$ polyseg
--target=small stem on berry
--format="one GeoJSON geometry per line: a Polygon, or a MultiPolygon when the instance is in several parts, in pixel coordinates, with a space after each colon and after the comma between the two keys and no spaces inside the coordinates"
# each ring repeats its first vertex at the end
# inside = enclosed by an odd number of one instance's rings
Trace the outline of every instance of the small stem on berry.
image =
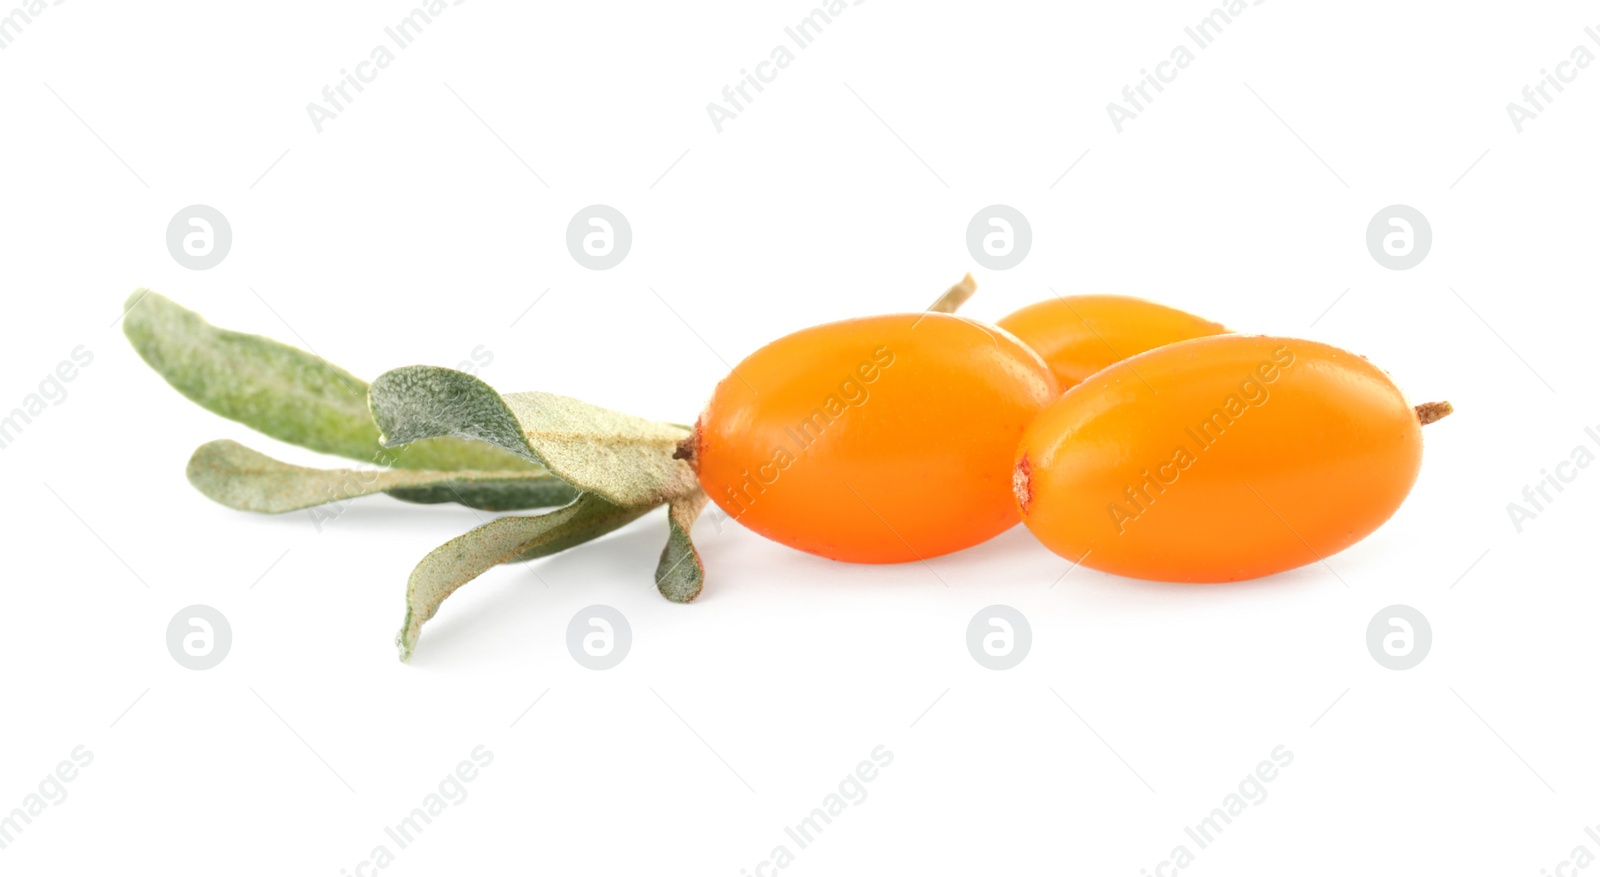
{"type": "Polygon", "coordinates": [[[931,312],[953,314],[974,294],[977,288],[976,282],[969,272],[959,283],[953,286],[938,298],[927,310],[931,312]]]}
{"type": "Polygon", "coordinates": [[[682,460],[687,462],[691,469],[698,470],[698,453],[700,437],[700,422],[697,420],[689,435],[678,444],[672,456],[673,460],[682,460]]]}
{"type": "Polygon", "coordinates": [[[1422,403],[1414,407],[1419,423],[1424,426],[1435,422],[1453,413],[1455,408],[1447,401],[1422,403]]]}

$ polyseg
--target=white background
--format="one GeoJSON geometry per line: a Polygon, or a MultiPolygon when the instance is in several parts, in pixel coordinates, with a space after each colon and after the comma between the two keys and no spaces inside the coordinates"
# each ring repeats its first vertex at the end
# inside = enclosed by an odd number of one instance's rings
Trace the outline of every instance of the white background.
{"type": "Polygon", "coordinates": [[[79,344],[95,359],[0,457],[5,542],[0,641],[0,813],[18,805],[77,744],[95,759],[0,855],[5,874],[88,873],[153,861],[163,873],[350,874],[477,744],[495,760],[385,873],[753,873],[780,843],[796,855],[784,873],[1153,873],[1180,842],[1196,855],[1186,874],[1555,872],[1600,820],[1600,757],[1593,743],[1596,591],[1591,555],[1600,470],[1588,469],[1519,534],[1505,508],[1600,425],[1594,378],[1598,64],[1517,134],[1504,107],[1600,27],[1592,4],[1263,3],[1249,8],[1119,135],[1104,109],[1212,8],[1208,2],[1104,4],[866,2],[850,7],[720,134],[704,107],[785,39],[810,4],[520,4],[474,0],[449,8],[319,135],[304,109],[409,11],[407,3],[114,4],[75,0],[48,7],[0,53],[0,251],[7,294],[0,413],[19,403],[79,344]],[[965,313],[990,320],[1056,292],[1145,295],[1245,330],[1315,337],[1368,355],[1418,401],[1449,398],[1459,413],[1428,430],[1425,468],[1408,502],[1381,531],[1322,565],[1238,585],[1164,586],[1070,568],[1021,529],[927,566],[847,567],[703,519],[695,534],[710,577],[695,605],[667,604],[650,582],[666,528],[659,513],[570,554],[489,574],[448,601],[405,666],[392,647],[409,568],[432,547],[479,523],[472,511],[367,498],[317,532],[305,514],[257,517],[214,506],[184,483],[185,459],[200,442],[229,436],[298,463],[320,462],[192,406],[145,368],[113,324],[128,293],[147,284],[223,325],[303,343],[365,378],[411,362],[454,366],[483,344],[494,356],[480,376],[503,390],[550,390],[663,420],[691,419],[727,366],[776,336],[826,320],[921,307],[970,269],[982,286],[965,313]],[[592,203],[615,205],[632,221],[634,250],[612,271],[586,271],[565,250],[567,220],[592,203]],[[997,202],[1030,218],[1034,250],[1012,271],[979,271],[964,244],[968,219],[997,202]],[[568,619],[597,602],[631,619],[634,651],[610,672],[579,668],[563,645],[568,619]],[[1367,221],[1393,203],[1414,205],[1431,220],[1435,244],[1418,268],[1389,271],[1365,249],[1367,221]],[[983,670],[965,650],[967,621],[996,602],[1030,618],[1034,649],[1016,670],[983,670]],[[186,671],[165,650],[168,619],[200,602],[232,620],[233,650],[216,670],[186,671]],[[1365,649],[1368,619],[1400,602],[1432,621],[1433,650],[1416,670],[1384,670],[1365,649]],[[168,220],[198,202],[232,221],[233,251],[208,272],[180,268],[164,247],[168,220]],[[1213,845],[1201,851],[1184,835],[1280,744],[1295,758],[1213,845]],[[804,851],[784,835],[880,744],[894,762],[804,851]]]}

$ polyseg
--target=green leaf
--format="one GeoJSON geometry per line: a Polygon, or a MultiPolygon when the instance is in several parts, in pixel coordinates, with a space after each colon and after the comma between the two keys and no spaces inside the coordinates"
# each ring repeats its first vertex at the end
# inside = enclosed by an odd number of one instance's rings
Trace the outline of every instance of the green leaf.
{"type": "Polygon", "coordinates": [[[203,444],[192,456],[187,467],[188,480],[204,495],[228,507],[244,511],[278,514],[386,491],[409,488],[412,495],[400,498],[424,502],[451,501],[495,511],[563,505],[572,501],[578,492],[570,485],[543,471],[458,471],[317,469],[287,464],[228,439],[203,444]]]}
{"type": "Polygon", "coordinates": [[[366,403],[367,384],[319,357],[267,338],[215,328],[195,313],[148,289],[139,289],[127,300],[123,331],[141,357],[179,392],[212,412],[255,428],[269,436],[315,450],[367,462],[389,459],[400,468],[431,470],[532,470],[528,461],[487,446],[450,439],[415,444],[397,457],[383,448],[366,403]]]}
{"type": "MultiPolygon", "coordinates": [[[[530,470],[506,481],[447,481],[434,485],[391,489],[384,492],[396,499],[413,504],[435,504],[454,503],[481,510],[495,512],[507,512],[564,505],[580,494],[575,488],[545,472],[530,470]]],[[[472,472],[477,470],[456,470],[460,472],[472,472]]]]}
{"type": "Polygon", "coordinates": [[[496,565],[550,555],[617,529],[647,513],[651,507],[622,508],[594,494],[585,494],[571,504],[539,516],[511,516],[499,518],[434,549],[415,567],[408,582],[406,618],[396,640],[402,661],[409,660],[423,626],[454,591],[496,565]]]}
{"type": "Polygon", "coordinates": [[[486,442],[543,465],[559,478],[621,506],[656,505],[699,489],[690,466],[673,457],[679,443],[690,434],[685,428],[616,412],[572,398],[541,392],[516,393],[502,396],[476,377],[454,370],[428,366],[413,366],[388,371],[373,382],[369,401],[386,445],[397,445],[446,435],[486,442]]]}
{"type": "Polygon", "coordinates": [[[668,542],[661,555],[655,576],[658,589],[662,595],[673,602],[686,603],[695,599],[701,591],[705,576],[704,567],[691,539],[690,531],[708,500],[704,491],[696,490],[689,495],[673,500],[669,507],[668,517],[670,530],[668,542]]]}

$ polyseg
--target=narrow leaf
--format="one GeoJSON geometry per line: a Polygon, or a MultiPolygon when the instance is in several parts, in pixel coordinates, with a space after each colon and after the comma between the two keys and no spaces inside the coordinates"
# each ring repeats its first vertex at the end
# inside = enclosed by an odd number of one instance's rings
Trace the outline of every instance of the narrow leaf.
{"type": "Polygon", "coordinates": [[[202,494],[228,507],[244,511],[278,514],[401,488],[411,488],[414,495],[400,497],[423,502],[453,501],[478,508],[502,510],[564,505],[575,498],[577,490],[546,472],[537,470],[507,471],[465,471],[316,469],[287,464],[228,439],[203,444],[192,456],[186,469],[189,480],[202,494]]]}
{"type": "Polygon", "coordinates": [[[668,517],[670,529],[668,542],[661,555],[655,577],[658,589],[663,596],[674,602],[687,603],[698,597],[704,583],[705,571],[690,534],[694,524],[707,502],[707,495],[702,491],[696,490],[688,495],[674,500],[670,503],[668,517]]]}
{"type": "Polygon", "coordinates": [[[573,503],[537,517],[513,516],[499,518],[436,548],[415,567],[408,582],[406,618],[396,640],[402,662],[410,658],[424,623],[434,616],[442,602],[463,585],[497,565],[517,560],[527,560],[558,552],[617,529],[648,512],[650,507],[622,508],[592,494],[585,494],[573,503]]]}
{"type": "Polygon", "coordinates": [[[148,289],[139,289],[127,300],[123,331],[142,358],[180,393],[212,412],[247,425],[272,437],[319,451],[366,462],[389,461],[402,468],[425,469],[530,470],[529,462],[490,447],[449,439],[413,445],[397,457],[383,448],[366,403],[367,384],[319,357],[267,338],[215,328],[195,313],[148,289]]]}
{"type": "MultiPolygon", "coordinates": [[[[577,489],[542,471],[530,470],[506,481],[447,481],[432,485],[386,490],[386,494],[401,501],[418,504],[437,504],[454,503],[485,511],[505,512],[554,507],[568,503],[578,495],[577,489]]],[[[473,472],[477,470],[455,470],[459,472],[473,472]]]]}
{"type": "Polygon", "coordinates": [[[479,379],[461,372],[430,366],[412,366],[389,371],[374,381],[370,393],[371,408],[388,446],[441,436],[452,436],[486,442],[546,466],[554,475],[622,506],[653,505],[698,489],[693,470],[672,456],[689,431],[681,427],[616,412],[568,397],[536,392],[501,395],[479,379]]]}

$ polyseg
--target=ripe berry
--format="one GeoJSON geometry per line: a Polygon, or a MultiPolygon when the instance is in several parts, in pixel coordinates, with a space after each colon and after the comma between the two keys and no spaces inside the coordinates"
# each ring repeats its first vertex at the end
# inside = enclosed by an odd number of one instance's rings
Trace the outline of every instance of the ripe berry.
{"type": "Polygon", "coordinates": [[[1448,402],[1412,407],[1387,375],[1360,356],[1317,342],[1269,336],[1221,335],[1166,345],[1098,373],[1063,395],[1027,429],[1016,455],[1014,490],[1027,527],[1052,551],[1093,568],[1134,578],[1188,582],[1232,581],[1263,576],[1323,559],[1361,540],[1387,520],[1404,500],[1419,473],[1422,451],[1421,425],[1450,413],[1448,402]]]}
{"type": "Polygon", "coordinates": [[[680,452],[694,468],[707,495],[731,517],[775,541],[833,559],[858,562],[901,562],[940,555],[986,541],[1017,522],[1010,489],[1012,456],[1023,430],[1061,392],[1054,376],[1039,356],[1008,333],[965,318],[937,312],[852,319],[810,328],[774,341],[746,358],[719,385],[680,452]]]}
{"type": "Polygon", "coordinates": [[[1161,346],[1193,338],[1228,333],[1224,326],[1176,309],[1137,298],[1109,295],[1059,297],[1030,305],[1003,318],[997,323],[1041,355],[1060,379],[1063,388],[1069,388],[1111,364],[1161,346]]]}

